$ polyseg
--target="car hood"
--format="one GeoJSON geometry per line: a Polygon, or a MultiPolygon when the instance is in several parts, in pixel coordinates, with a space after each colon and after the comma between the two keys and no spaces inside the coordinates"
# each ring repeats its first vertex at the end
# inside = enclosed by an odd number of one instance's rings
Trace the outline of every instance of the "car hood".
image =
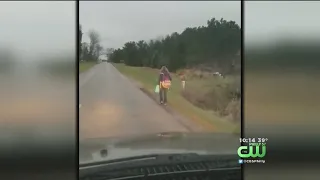
{"type": "Polygon", "coordinates": [[[103,138],[85,139],[79,141],[79,164],[84,164],[94,162],[112,160],[122,158],[137,156],[156,154],[192,153],[203,154],[236,154],[239,146],[240,145],[239,136],[233,134],[211,133],[179,133],[171,132],[169,133],[161,133],[136,136],[112,138],[103,138]]]}

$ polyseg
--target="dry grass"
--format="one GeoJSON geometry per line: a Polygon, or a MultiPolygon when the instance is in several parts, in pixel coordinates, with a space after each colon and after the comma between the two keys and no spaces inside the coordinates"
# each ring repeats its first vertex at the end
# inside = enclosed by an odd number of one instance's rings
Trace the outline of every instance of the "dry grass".
{"type": "Polygon", "coordinates": [[[185,76],[186,74],[188,84],[186,90],[182,94],[186,99],[195,105],[203,109],[207,110],[211,110],[217,112],[219,116],[228,117],[234,122],[240,122],[240,106],[240,97],[236,97],[238,88],[240,91],[240,77],[228,76],[223,78],[218,76],[213,76],[212,73],[204,73],[198,70],[194,71],[185,71],[185,76]]]}
{"type": "Polygon", "coordinates": [[[320,107],[319,104],[320,98],[319,94],[320,90],[319,79],[319,74],[312,74],[284,73],[275,73],[248,73],[245,75],[246,79],[245,83],[244,106],[246,122],[253,123],[265,123],[269,124],[278,123],[284,123],[291,122],[304,123],[319,120],[319,111],[320,107]]]}

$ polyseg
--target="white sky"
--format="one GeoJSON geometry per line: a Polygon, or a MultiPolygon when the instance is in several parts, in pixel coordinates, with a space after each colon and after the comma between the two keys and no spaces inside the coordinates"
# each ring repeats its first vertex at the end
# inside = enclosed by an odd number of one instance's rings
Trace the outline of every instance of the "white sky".
{"type": "Polygon", "coordinates": [[[285,37],[299,38],[308,39],[320,38],[320,2],[308,2],[306,1],[302,2],[294,1],[278,2],[274,1],[268,2],[262,2],[246,1],[245,4],[245,19],[244,23],[245,38],[245,42],[251,42],[262,41],[266,42],[271,41],[277,38],[285,37]]]}
{"type": "MultiPolygon", "coordinates": [[[[105,48],[110,47],[120,47],[126,42],[132,40],[147,40],[166,35],[176,31],[181,32],[187,27],[192,27],[206,25],[206,21],[213,17],[219,19],[222,17],[227,20],[235,20],[240,26],[241,16],[240,2],[234,1],[217,2],[213,1],[201,1],[197,2],[187,1],[172,2],[168,1],[156,2],[147,1],[141,2],[123,2],[101,1],[97,2],[91,1],[80,1],[80,21],[86,33],[90,29],[96,29],[101,35],[103,39],[102,43],[105,48]]],[[[52,1],[34,2],[16,2],[0,2],[0,46],[12,47],[19,50],[20,53],[25,55],[32,54],[37,54],[49,52],[57,52],[63,50],[75,50],[75,33],[76,31],[75,2],[70,1],[50,2],[52,1]]],[[[249,1],[245,3],[245,41],[268,41],[285,35],[295,37],[300,36],[312,38],[319,37],[320,27],[319,19],[320,15],[320,2],[299,2],[295,1],[287,2],[259,2],[249,1]]],[[[86,34],[83,41],[88,41],[86,34]]]]}
{"type": "MultiPolygon", "coordinates": [[[[235,21],[241,26],[241,5],[240,1],[219,2],[209,1],[196,2],[188,1],[183,2],[183,1],[172,2],[168,1],[157,2],[147,1],[127,2],[123,1],[116,2],[108,1],[99,1],[95,2],[91,1],[80,1],[79,17],[84,33],[86,33],[91,29],[95,29],[102,36],[102,40],[101,44],[106,48],[116,48],[121,47],[126,41],[148,40],[176,32],[182,32],[185,28],[206,25],[207,21],[212,18],[220,19],[222,17],[226,20],[231,20],[235,21]]],[[[82,41],[89,42],[87,34],[85,34],[82,41]]]]}
{"type": "Polygon", "coordinates": [[[75,51],[76,43],[76,25],[75,2],[70,1],[68,2],[55,2],[51,1],[35,2],[15,2],[0,2],[0,47],[3,46],[15,48],[19,53],[17,54],[36,56],[40,54],[55,53],[62,51],[75,51]]]}

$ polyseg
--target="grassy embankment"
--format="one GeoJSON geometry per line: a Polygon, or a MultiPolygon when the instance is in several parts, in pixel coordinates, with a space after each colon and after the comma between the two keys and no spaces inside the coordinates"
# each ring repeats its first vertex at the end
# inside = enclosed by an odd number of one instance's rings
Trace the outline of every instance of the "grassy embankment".
{"type": "Polygon", "coordinates": [[[79,73],[81,73],[89,69],[95,65],[97,63],[93,62],[80,62],[79,65],[79,73]]]}
{"type": "MultiPolygon", "coordinates": [[[[220,117],[215,111],[205,110],[196,106],[185,98],[183,96],[181,92],[181,86],[179,78],[176,74],[173,74],[172,86],[168,93],[169,105],[178,112],[183,115],[204,126],[209,130],[216,132],[240,132],[240,126],[227,120],[220,117]]],[[[120,72],[128,77],[137,81],[141,83],[146,90],[155,95],[154,90],[157,83],[158,74],[158,70],[144,67],[136,67],[126,66],[123,64],[113,64],[120,72]]],[[[192,87],[193,91],[197,87],[202,89],[198,92],[206,90],[202,88],[205,82],[196,80],[188,80],[185,87],[192,87]]]]}

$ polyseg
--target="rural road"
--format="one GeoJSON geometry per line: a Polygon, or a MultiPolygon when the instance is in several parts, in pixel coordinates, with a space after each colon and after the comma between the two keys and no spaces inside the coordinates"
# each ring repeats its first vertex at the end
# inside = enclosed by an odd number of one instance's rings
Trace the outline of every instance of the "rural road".
{"type": "Polygon", "coordinates": [[[79,75],[79,100],[81,107],[79,106],[79,139],[106,137],[110,137],[136,135],[140,134],[166,132],[183,132],[190,131],[191,128],[199,128],[197,125],[190,121],[178,119],[175,115],[169,113],[152,99],[145,94],[132,82],[118,71],[112,64],[106,63],[101,63],[96,65],[87,71],[79,75]]]}

